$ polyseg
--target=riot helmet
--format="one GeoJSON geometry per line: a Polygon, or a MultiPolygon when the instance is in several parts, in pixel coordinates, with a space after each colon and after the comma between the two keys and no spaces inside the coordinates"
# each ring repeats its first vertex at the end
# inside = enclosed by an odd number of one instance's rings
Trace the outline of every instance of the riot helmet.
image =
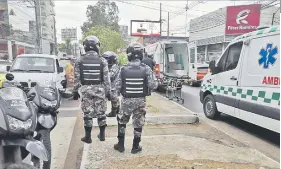
{"type": "Polygon", "coordinates": [[[143,45],[137,42],[134,42],[132,43],[128,46],[126,51],[128,59],[128,61],[134,60],[137,59],[142,60],[143,58],[144,53],[144,49],[143,45]]]}
{"type": "Polygon", "coordinates": [[[117,56],[114,52],[110,51],[106,51],[103,55],[103,57],[107,60],[108,64],[109,68],[110,67],[115,64],[117,64],[117,56]]]}
{"type": "Polygon", "coordinates": [[[100,47],[100,43],[99,39],[95,36],[87,36],[83,42],[83,44],[85,52],[91,51],[95,51],[95,52],[99,53],[100,47]]]}

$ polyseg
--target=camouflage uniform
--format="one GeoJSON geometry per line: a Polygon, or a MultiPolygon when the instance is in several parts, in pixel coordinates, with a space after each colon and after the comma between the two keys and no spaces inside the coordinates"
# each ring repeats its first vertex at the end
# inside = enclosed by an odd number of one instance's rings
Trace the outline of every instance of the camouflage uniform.
{"type": "MultiPolygon", "coordinates": [[[[111,85],[110,81],[110,77],[108,68],[108,64],[106,60],[105,59],[101,57],[100,59],[101,59],[103,66],[103,80],[104,78],[103,84],[99,85],[87,85],[81,86],[80,80],[80,59],[77,60],[75,64],[74,73],[74,91],[78,91],[79,87],[80,87],[80,91],[82,95],[81,108],[84,114],[84,126],[87,127],[92,127],[93,123],[93,119],[91,118],[97,118],[98,120],[98,125],[101,126],[105,126],[106,124],[106,117],[105,113],[107,108],[106,94],[110,92],[111,85]]],[[[90,51],[85,54],[97,54],[97,53],[93,51],[90,51]]]]}
{"type": "MultiPolygon", "coordinates": [[[[142,128],[143,127],[145,123],[145,119],[146,111],[145,109],[146,105],[146,98],[144,97],[142,98],[122,98],[121,105],[121,110],[117,117],[118,121],[121,126],[124,126],[129,122],[131,114],[132,116],[133,123],[133,128],[136,129],[140,129],[138,130],[134,130],[134,137],[136,138],[140,138],[142,133],[141,127],[142,128]]],[[[148,89],[152,90],[156,89],[158,85],[157,81],[154,79],[151,68],[149,66],[145,65],[146,69],[146,72],[148,84],[148,89]]],[[[121,92],[122,85],[122,81],[120,71],[116,80],[115,87],[115,89],[119,92],[121,92]]],[[[133,60],[126,65],[129,66],[140,66],[141,64],[144,66],[140,61],[141,60],[133,60]]],[[[119,129],[121,133],[125,134],[125,127],[119,129]]]]}
{"type": "Polygon", "coordinates": [[[117,75],[118,75],[119,71],[120,70],[118,65],[116,64],[114,64],[110,69],[110,77],[112,85],[111,92],[112,93],[111,100],[112,107],[114,110],[119,109],[120,105],[119,96],[118,98],[119,94],[116,91],[113,84],[115,83],[117,75]]]}

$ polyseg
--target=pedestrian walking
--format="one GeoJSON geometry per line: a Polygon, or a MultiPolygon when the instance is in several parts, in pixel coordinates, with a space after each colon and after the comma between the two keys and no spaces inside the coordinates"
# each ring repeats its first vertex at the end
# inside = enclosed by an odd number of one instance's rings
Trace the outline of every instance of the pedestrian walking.
{"type": "Polygon", "coordinates": [[[87,36],[84,41],[83,44],[86,54],[76,61],[74,71],[74,87],[73,91],[75,96],[79,95],[78,90],[80,87],[80,92],[82,96],[81,103],[81,107],[84,114],[84,122],[85,136],[80,140],[86,143],[92,143],[91,134],[93,122],[93,118],[96,116],[100,130],[99,137],[100,141],[105,141],[106,113],[107,105],[106,96],[110,101],[110,92],[111,84],[109,75],[108,64],[104,58],[99,56],[100,48],[100,43],[99,39],[95,36],[87,36]]]}

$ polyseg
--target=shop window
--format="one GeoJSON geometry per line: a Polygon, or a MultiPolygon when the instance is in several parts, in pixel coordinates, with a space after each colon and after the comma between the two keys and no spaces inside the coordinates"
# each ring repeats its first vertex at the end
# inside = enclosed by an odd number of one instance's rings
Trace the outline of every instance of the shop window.
{"type": "Polygon", "coordinates": [[[207,51],[207,55],[206,60],[209,61],[218,59],[220,57],[222,53],[222,43],[218,43],[220,44],[216,44],[208,45],[207,51]]]}
{"type": "Polygon", "coordinates": [[[190,50],[190,63],[195,63],[195,50],[196,49],[192,48],[190,50]]]}
{"type": "Polygon", "coordinates": [[[205,46],[198,46],[197,49],[197,63],[204,63],[205,61],[205,46]]]}

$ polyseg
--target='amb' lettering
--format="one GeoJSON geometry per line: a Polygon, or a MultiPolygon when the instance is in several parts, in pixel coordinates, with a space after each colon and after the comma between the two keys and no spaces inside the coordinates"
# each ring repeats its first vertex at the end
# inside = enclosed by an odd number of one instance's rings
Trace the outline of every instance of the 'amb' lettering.
{"type": "Polygon", "coordinates": [[[278,77],[266,77],[266,75],[263,79],[262,84],[273,85],[280,85],[280,78],[278,77]]]}

